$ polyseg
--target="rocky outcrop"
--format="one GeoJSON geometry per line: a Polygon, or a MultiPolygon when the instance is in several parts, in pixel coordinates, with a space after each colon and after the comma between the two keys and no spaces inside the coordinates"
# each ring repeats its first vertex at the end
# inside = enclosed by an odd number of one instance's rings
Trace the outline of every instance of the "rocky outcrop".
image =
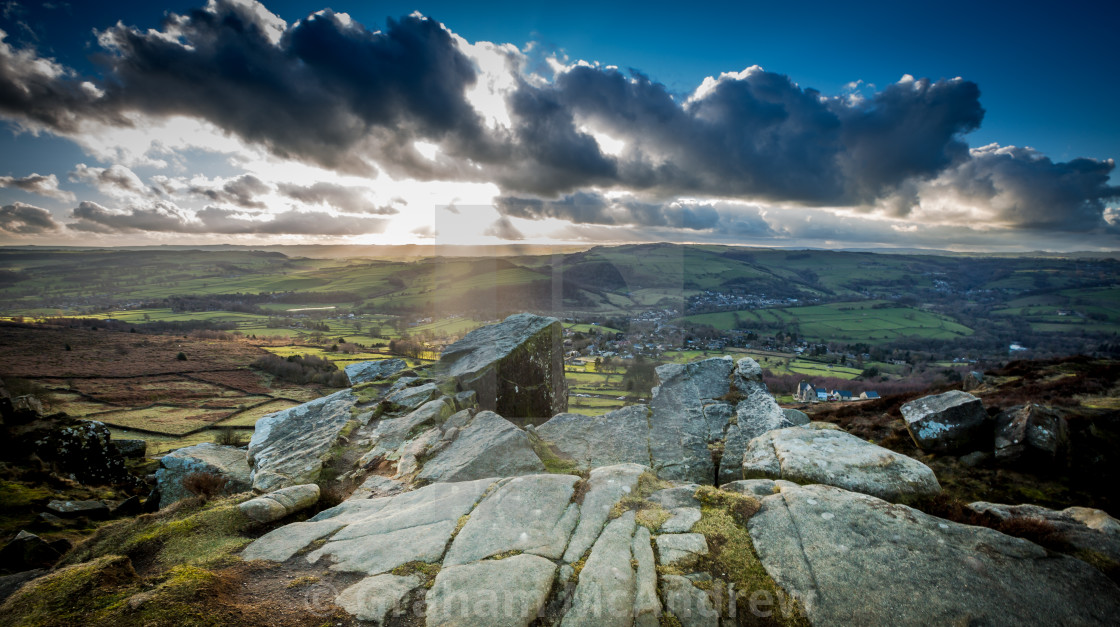
{"type": "Polygon", "coordinates": [[[757,363],[748,358],[735,362],[725,356],[684,365],[668,364],[656,368],[659,382],[649,406],[630,406],[599,416],[561,414],[536,429],[537,434],[574,461],[594,467],[628,462],[653,466],[661,476],[669,479],[710,485],[717,480],[717,459],[720,481],[742,478],[742,461],[747,442],[767,431],[792,426],[764,386],[757,363]]]}
{"type": "Polygon", "coordinates": [[[1120,521],[1101,510],[1081,507],[1072,507],[1059,511],[1035,505],[1008,505],[985,502],[973,502],[967,507],[978,513],[994,516],[1001,521],[1033,526],[1038,534],[1045,536],[1048,541],[1048,548],[1089,558],[1090,562],[1111,564],[1113,569],[1120,568],[1120,521]]]}
{"type": "Polygon", "coordinates": [[[844,431],[809,429],[795,427],[768,432],[750,441],[743,462],[743,476],[752,479],[782,479],[804,484],[827,484],[893,501],[935,495],[942,491],[932,470],[919,461],[867,442],[844,431]]]}
{"type": "Polygon", "coordinates": [[[215,475],[225,480],[224,493],[229,494],[245,491],[251,488],[250,470],[246,457],[245,451],[239,448],[211,443],[203,443],[173,451],[161,458],[160,467],[155,473],[161,508],[193,495],[183,486],[183,479],[194,473],[205,473],[215,475]]]}
{"type": "Polygon", "coordinates": [[[427,481],[465,481],[490,477],[503,477],[544,472],[544,465],[534,451],[527,435],[524,431],[494,412],[481,411],[459,430],[452,442],[424,463],[418,478],[427,481]]]}
{"type": "Polygon", "coordinates": [[[1097,624],[1113,621],[1120,611],[1120,589],[1097,570],[1077,559],[1050,554],[1035,544],[988,529],[954,523],[872,497],[828,486],[802,486],[779,481],[781,492],[763,499],[761,509],[749,521],[748,528],[761,563],[778,584],[801,602],[813,624],[874,624],[915,625],[956,623],[1010,625],[1036,622],[1041,617],[1054,624],[1097,624]]]}
{"type": "Polygon", "coordinates": [[[238,507],[246,516],[258,522],[266,523],[281,519],[296,512],[314,505],[320,497],[320,487],[314,483],[283,488],[241,503],[238,507]]]}
{"type": "Polygon", "coordinates": [[[1040,462],[1052,462],[1065,458],[1069,445],[1068,426],[1066,420],[1055,411],[1032,403],[1002,412],[995,418],[995,459],[1002,464],[1030,464],[1040,462]]]}
{"type": "Polygon", "coordinates": [[[343,368],[352,386],[364,383],[371,382],[387,378],[407,368],[407,364],[403,359],[394,358],[388,359],[361,362],[349,364],[343,368]]]}
{"type": "Polygon", "coordinates": [[[257,422],[248,448],[248,461],[252,469],[251,486],[257,491],[268,492],[287,486],[312,483],[317,479],[322,468],[322,458],[335,443],[342,429],[351,418],[351,410],[357,399],[350,390],[343,390],[328,396],[266,416],[257,422]]]}
{"type": "Polygon", "coordinates": [[[492,411],[521,424],[539,424],[555,415],[567,411],[567,390],[563,366],[562,325],[555,319],[524,313],[510,316],[500,323],[474,330],[458,341],[445,348],[441,356],[441,363],[462,389],[476,391],[479,408],[492,411]]]}
{"type": "Polygon", "coordinates": [[[990,450],[992,442],[991,422],[980,399],[966,392],[954,390],[940,394],[924,397],[902,405],[901,410],[908,430],[916,445],[923,450],[944,453],[966,453],[977,450],[990,450]]]}

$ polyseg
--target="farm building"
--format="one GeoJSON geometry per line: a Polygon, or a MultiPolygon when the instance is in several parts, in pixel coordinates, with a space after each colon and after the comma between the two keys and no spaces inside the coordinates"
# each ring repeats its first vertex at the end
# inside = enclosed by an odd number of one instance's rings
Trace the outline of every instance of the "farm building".
{"type": "Polygon", "coordinates": [[[849,401],[853,400],[853,395],[851,391],[843,390],[833,390],[830,396],[830,400],[845,401],[849,401]]]}
{"type": "Polygon", "coordinates": [[[798,385],[795,397],[798,401],[805,402],[809,402],[817,400],[816,390],[808,381],[801,381],[798,385]]]}
{"type": "Polygon", "coordinates": [[[860,399],[869,400],[879,399],[880,395],[875,391],[865,391],[860,394],[860,399]]]}

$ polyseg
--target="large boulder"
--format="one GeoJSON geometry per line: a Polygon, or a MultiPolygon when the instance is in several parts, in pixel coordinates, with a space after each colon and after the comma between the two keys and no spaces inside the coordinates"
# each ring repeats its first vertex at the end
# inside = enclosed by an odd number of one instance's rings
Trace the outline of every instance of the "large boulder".
{"type": "Polygon", "coordinates": [[[251,486],[250,470],[245,451],[240,448],[209,443],[203,443],[176,450],[164,456],[160,461],[160,467],[155,473],[161,508],[193,495],[183,485],[184,478],[195,473],[212,474],[226,481],[223,493],[230,494],[249,490],[251,486]]]}
{"type": "Polygon", "coordinates": [[[1080,560],[1049,553],[1035,544],[985,528],[954,523],[872,497],[824,485],[799,486],[780,481],[780,493],[762,499],[762,507],[747,523],[759,560],[776,583],[801,602],[812,624],[882,624],[903,625],[960,624],[1014,625],[1036,623],[1042,616],[1050,624],[1111,624],[1120,613],[1120,589],[1100,572],[1080,560]]]}
{"type": "Polygon", "coordinates": [[[407,368],[407,364],[404,360],[397,358],[359,362],[346,365],[344,369],[351,385],[355,385],[380,380],[388,377],[407,368]]]}
{"type": "Polygon", "coordinates": [[[944,393],[923,397],[902,405],[901,410],[908,430],[916,445],[923,450],[944,453],[963,453],[990,448],[992,441],[991,423],[980,399],[966,392],[955,390],[944,393]]]}
{"type": "Polygon", "coordinates": [[[1046,408],[1032,403],[1005,411],[996,416],[995,449],[995,457],[998,462],[1006,464],[1031,464],[1039,462],[1051,462],[1065,458],[1069,444],[1068,426],[1065,418],[1052,409],[1046,408]]]}
{"type": "Polygon", "coordinates": [[[685,364],[666,364],[655,369],[659,383],[650,402],[649,435],[650,457],[660,476],[673,480],[709,484],[740,479],[742,458],[747,442],[769,430],[792,426],[761,381],[761,370],[755,360],[744,358],[735,363],[729,356],[685,364]]]}
{"type": "Polygon", "coordinates": [[[533,449],[528,436],[523,430],[494,412],[482,411],[460,430],[454,440],[424,464],[417,478],[428,481],[466,481],[488,477],[521,475],[543,472],[545,467],[533,449]]]}
{"type": "Polygon", "coordinates": [[[61,557],[61,553],[53,546],[38,536],[22,529],[17,535],[0,549],[0,573],[17,573],[29,570],[48,567],[52,565],[61,557]]]}
{"type": "Polygon", "coordinates": [[[510,316],[500,323],[476,329],[443,350],[440,361],[462,389],[477,392],[479,408],[492,411],[522,424],[539,424],[555,415],[567,411],[567,392],[563,364],[562,324],[554,318],[524,313],[510,316]]]}
{"type": "Polygon", "coordinates": [[[322,468],[322,458],[335,443],[342,429],[351,418],[351,409],[356,403],[356,396],[349,390],[342,391],[267,416],[257,421],[248,449],[248,458],[252,471],[252,488],[261,492],[268,492],[284,487],[315,482],[322,468]]]}
{"type": "Polygon", "coordinates": [[[893,501],[939,494],[941,488],[932,470],[921,462],[865,441],[844,431],[794,428],[770,431],[750,441],[743,462],[743,476],[748,479],[782,479],[804,484],[817,483],[831,485],[893,501]]]}
{"type": "Polygon", "coordinates": [[[761,378],[761,368],[753,359],[743,358],[738,361],[731,380],[732,384],[730,395],[736,400],[734,417],[725,427],[725,440],[720,460],[717,484],[744,478],[741,474],[742,462],[746,447],[749,442],[767,432],[792,426],[795,424],[769,393],[761,378]]]}
{"type": "Polygon", "coordinates": [[[40,459],[52,465],[55,472],[87,484],[113,484],[129,481],[130,477],[121,454],[111,442],[111,435],[107,426],[100,422],[79,420],[52,428],[34,442],[34,449],[40,459]]]}

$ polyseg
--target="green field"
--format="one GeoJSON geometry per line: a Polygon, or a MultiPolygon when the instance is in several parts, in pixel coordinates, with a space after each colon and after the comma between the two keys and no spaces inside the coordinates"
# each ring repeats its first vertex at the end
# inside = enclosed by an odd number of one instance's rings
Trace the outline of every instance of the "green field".
{"type": "Polygon", "coordinates": [[[692,323],[709,325],[717,329],[728,330],[735,328],[740,320],[748,329],[751,323],[780,323],[798,328],[801,338],[818,341],[882,342],[904,337],[921,337],[937,339],[954,339],[971,335],[972,330],[946,317],[911,307],[886,306],[880,301],[864,301],[800,307],[733,311],[687,316],[685,320],[692,323]]]}

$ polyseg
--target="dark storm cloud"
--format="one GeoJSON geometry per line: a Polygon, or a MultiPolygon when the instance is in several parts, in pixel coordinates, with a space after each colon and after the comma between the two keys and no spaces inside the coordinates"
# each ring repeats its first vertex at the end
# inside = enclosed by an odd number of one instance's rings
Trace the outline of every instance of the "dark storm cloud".
{"type": "Polygon", "coordinates": [[[1018,228],[1081,232],[1110,227],[1105,221],[1106,201],[1120,198],[1120,187],[1108,185],[1114,162],[1080,159],[1056,163],[1035,151],[1025,148],[988,146],[973,151],[972,157],[950,170],[932,184],[928,196],[943,194],[967,204],[990,207],[997,223],[1018,228]]]}
{"type": "Polygon", "coordinates": [[[75,165],[75,170],[70,173],[70,180],[85,182],[95,186],[99,190],[109,195],[130,194],[143,195],[149,193],[149,189],[145,186],[136,174],[126,167],[116,164],[106,168],[90,167],[83,163],[75,165]]]}
{"type": "MultiPolygon", "coordinates": [[[[965,80],[905,79],[866,97],[826,96],[777,73],[754,68],[708,80],[687,100],[640,73],[580,64],[555,73],[552,81],[517,75],[517,87],[505,99],[511,126],[488,126],[466,97],[481,72],[455,38],[434,20],[409,15],[376,32],[328,9],[289,25],[250,0],[213,0],[204,8],[166,18],[159,30],[144,30],[120,24],[99,33],[101,78],[85,79],[28,48],[18,49],[0,40],[0,113],[28,125],[78,135],[84,121],[121,126],[144,123],[142,116],[196,118],[280,156],[349,173],[370,174],[380,168],[394,178],[496,182],[503,194],[498,207],[508,216],[566,219],[578,224],[629,225],[696,231],[760,227],[756,222],[735,228],[723,207],[670,202],[682,196],[726,198],[879,211],[902,218],[940,197],[983,204],[1003,224],[1033,228],[1096,229],[1102,224],[1106,201],[1118,195],[1106,182],[1112,163],[1081,159],[1059,164],[1014,148],[1001,153],[968,150],[962,136],[978,128],[984,117],[978,85],[965,80]],[[602,191],[634,192],[652,203],[597,197],[602,191]],[[621,142],[622,149],[605,153],[597,133],[621,142]],[[439,147],[429,159],[413,147],[418,139],[439,147]]],[[[388,207],[371,207],[354,189],[286,186],[280,191],[300,201],[367,213],[391,213],[388,207]]],[[[194,189],[215,202],[258,209],[261,188],[243,178],[233,187],[194,189]]],[[[524,67],[526,60],[507,50],[510,67],[524,67]]]]}
{"type": "Polygon", "coordinates": [[[707,230],[716,228],[721,220],[719,209],[709,204],[684,203],[674,202],[666,203],[644,202],[629,197],[610,198],[600,193],[579,192],[554,200],[505,196],[494,199],[497,208],[503,215],[535,220],[553,218],[580,224],[644,227],[666,227],[688,230],[707,230]]]}
{"type": "Polygon", "coordinates": [[[272,188],[251,174],[244,174],[228,181],[218,186],[190,185],[186,191],[219,203],[254,209],[263,209],[266,205],[255,197],[270,192],[272,188]]]}
{"type": "Polygon", "coordinates": [[[42,175],[34,173],[25,177],[0,176],[0,188],[13,188],[46,197],[64,200],[72,201],[76,198],[72,192],[59,189],[59,182],[56,174],[42,175]]]}
{"type": "Polygon", "coordinates": [[[118,25],[102,33],[99,41],[112,52],[103,59],[112,80],[103,99],[108,107],[160,115],[180,114],[202,118],[249,141],[265,145],[275,154],[309,161],[340,170],[368,173],[377,157],[400,157],[401,148],[417,137],[439,137],[448,133],[477,134],[480,119],[464,98],[464,89],[476,79],[473,67],[437,22],[415,16],[389,22],[384,32],[374,32],[325,10],[283,29],[246,4],[220,0],[205,8],[168,18],[163,28],[175,38],[118,25]]]}
{"type": "Polygon", "coordinates": [[[488,227],[483,231],[483,235],[492,236],[505,240],[515,241],[524,239],[524,235],[514,226],[508,217],[503,216],[488,227]]]}
{"type": "Polygon", "coordinates": [[[158,203],[154,206],[144,208],[134,207],[122,212],[113,211],[87,200],[74,209],[70,217],[75,220],[66,226],[72,230],[102,233],[126,233],[149,232],[236,235],[257,235],[298,234],[334,236],[357,235],[384,232],[386,220],[376,218],[348,216],[334,216],[321,212],[288,211],[276,214],[250,213],[214,207],[208,207],[192,214],[169,203],[158,203]]]}
{"type": "Polygon", "coordinates": [[[0,207],[0,232],[19,235],[27,235],[44,233],[59,230],[59,225],[47,210],[20,202],[16,202],[12,204],[0,207]]]}
{"type": "Polygon", "coordinates": [[[692,193],[751,197],[816,204],[849,204],[870,202],[908,178],[933,176],[953,162],[967,157],[967,147],[958,137],[978,126],[983,114],[976,85],[966,81],[912,81],[893,85],[865,102],[823,97],[813,89],[801,89],[786,76],[755,69],[714,81],[681,107],[665,87],[638,73],[627,75],[617,70],[580,66],[561,74],[551,89],[570,115],[607,134],[627,141],[627,150],[618,158],[616,182],[627,188],[659,190],[667,194],[692,193]]]}
{"type": "MultiPolygon", "coordinates": [[[[291,184],[279,184],[279,192],[291,198],[312,205],[326,205],[345,212],[385,215],[398,214],[399,210],[392,206],[380,206],[370,201],[365,194],[367,189],[359,187],[355,187],[323,182],[319,182],[309,186],[303,186],[291,184]]],[[[392,202],[399,204],[408,204],[401,199],[395,197],[392,202]]]]}

